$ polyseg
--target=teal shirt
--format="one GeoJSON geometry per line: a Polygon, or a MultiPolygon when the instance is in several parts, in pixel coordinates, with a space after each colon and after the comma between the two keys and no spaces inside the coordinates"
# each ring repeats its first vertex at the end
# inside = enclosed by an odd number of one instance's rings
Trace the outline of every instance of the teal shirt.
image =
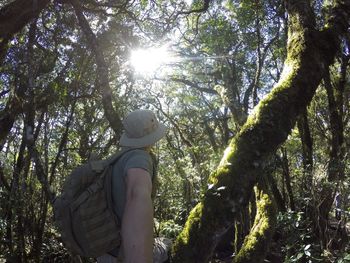
{"type": "Polygon", "coordinates": [[[114,211],[120,220],[122,219],[124,211],[126,199],[126,185],[125,181],[128,169],[133,168],[140,168],[146,170],[153,178],[154,171],[152,158],[150,154],[146,151],[141,149],[134,149],[127,152],[114,164],[112,174],[112,198],[114,206],[114,211]]]}

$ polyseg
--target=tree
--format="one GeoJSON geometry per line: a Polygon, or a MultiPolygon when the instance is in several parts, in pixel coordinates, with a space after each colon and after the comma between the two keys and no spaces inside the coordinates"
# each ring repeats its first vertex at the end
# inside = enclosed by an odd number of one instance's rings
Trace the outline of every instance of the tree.
{"type": "Polygon", "coordinates": [[[10,3],[2,7],[0,17],[0,66],[3,60],[6,53],[7,48],[8,44],[15,34],[17,33],[43,10],[49,2],[49,0],[29,1],[22,0],[18,0],[10,3]]]}
{"type": "MultiPolygon", "coordinates": [[[[174,248],[173,255],[176,262],[208,262],[212,252],[217,242],[216,236],[220,236],[228,227],[230,223],[241,207],[247,204],[252,188],[269,157],[285,139],[294,126],[297,118],[305,109],[311,100],[326,71],[333,61],[336,50],[330,48],[334,42],[339,46],[341,37],[347,30],[349,13],[342,10],[350,10],[349,2],[336,2],[331,15],[324,30],[317,30],[312,9],[309,2],[301,1],[287,2],[287,9],[289,16],[287,57],[281,78],[269,95],[259,103],[253,114],[249,118],[239,133],[231,142],[218,168],[209,178],[212,185],[205,195],[203,199],[192,211],[184,229],[177,239],[174,248]]],[[[257,262],[263,261],[263,255],[257,262]]]]}
{"type": "MultiPolygon", "coordinates": [[[[312,241],[313,234],[302,232],[312,244],[321,239],[324,244],[339,245],[339,239],[328,226],[334,187],[327,188],[326,177],[332,178],[343,192],[347,191],[342,182],[347,182],[348,159],[344,148],[349,145],[349,111],[348,106],[349,42],[346,32],[349,26],[349,1],[340,0],[332,7],[321,1],[195,1],[190,5],[184,1],[25,1],[14,0],[1,3],[0,22],[1,50],[4,55],[0,74],[0,258],[20,262],[31,261],[69,260],[69,254],[61,244],[51,218],[51,190],[58,191],[70,170],[93,155],[104,157],[115,151],[121,127],[120,119],[127,112],[138,107],[154,109],[169,127],[167,138],[159,145],[160,195],[156,200],[156,233],[174,238],[181,230],[174,247],[174,260],[182,262],[207,262],[227,248],[230,252],[223,255],[230,256],[235,248],[234,262],[259,262],[264,258],[276,226],[279,234],[273,237],[282,244],[279,261],[299,258],[301,252],[306,261],[310,250],[297,234],[304,230],[294,227],[297,223],[317,231],[320,235],[312,241]],[[153,75],[141,76],[130,67],[129,56],[132,49],[165,44],[175,53],[176,60],[159,68],[153,75]],[[312,181],[312,191],[304,184],[312,181]],[[322,226],[317,219],[322,212],[322,226]],[[319,208],[320,200],[328,201],[319,208]],[[231,243],[236,234],[234,249],[231,243]]],[[[272,252],[279,248],[273,243],[272,252]]]]}

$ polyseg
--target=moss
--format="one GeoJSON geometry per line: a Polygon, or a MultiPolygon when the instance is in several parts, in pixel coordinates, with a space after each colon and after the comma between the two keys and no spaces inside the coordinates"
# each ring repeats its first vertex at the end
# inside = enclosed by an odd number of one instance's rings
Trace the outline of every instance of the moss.
{"type": "Polygon", "coordinates": [[[257,201],[257,214],[255,219],[254,224],[248,236],[246,237],[242,247],[237,255],[232,262],[237,263],[251,263],[249,262],[256,263],[263,262],[264,259],[268,250],[268,246],[272,237],[275,228],[276,222],[276,209],[272,199],[267,191],[267,187],[263,184],[259,184],[255,189],[257,201]]]}
{"type": "MultiPolygon", "coordinates": [[[[189,262],[193,263],[197,262],[200,263],[208,261],[212,251],[215,247],[216,242],[218,241],[217,237],[221,236],[225,228],[220,231],[213,231],[213,228],[217,230],[220,226],[221,222],[217,219],[218,211],[223,209],[222,203],[217,203],[217,206],[212,204],[204,206],[208,201],[204,201],[196,205],[194,209],[191,211],[187,221],[183,230],[177,238],[172,249],[172,262],[179,262],[184,263],[189,262]],[[203,224],[207,227],[203,229],[203,224]]],[[[207,191],[213,194],[207,194],[207,198],[204,200],[217,199],[221,197],[219,195],[220,189],[215,189],[217,190],[207,191]]]]}
{"type": "MultiPolygon", "coordinates": [[[[274,153],[281,143],[283,143],[294,126],[298,115],[303,112],[312,98],[322,78],[326,63],[322,55],[322,50],[317,46],[318,36],[312,27],[314,18],[308,18],[308,9],[303,7],[309,3],[301,0],[289,3],[295,5],[290,8],[290,23],[288,41],[287,57],[284,67],[283,76],[268,96],[262,100],[239,132],[231,142],[224,155],[218,168],[210,177],[209,182],[210,186],[201,203],[191,214],[190,218],[174,247],[174,254],[175,262],[208,262],[214,249],[219,235],[231,224],[241,207],[248,203],[253,187],[261,176],[261,172],[268,162],[270,155],[274,153]]],[[[267,219],[253,229],[246,242],[245,248],[237,259],[249,256],[253,252],[254,244],[267,244],[268,239],[264,242],[260,242],[269,232],[273,223],[267,220],[272,217],[260,213],[260,217],[267,219]]],[[[261,201],[261,207],[270,208],[268,201],[261,201]]],[[[257,246],[255,251],[262,251],[257,246]]]]}
{"type": "Polygon", "coordinates": [[[187,244],[189,239],[189,231],[185,231],[189,229],[189,226],[194,226],[198,221],[202,214],[202,209],[203,207],[201,203],[199,203],[191,212],[189,216],[185,225],[184,231],[181,232],[176,241],[178,243],[187,244]]]}

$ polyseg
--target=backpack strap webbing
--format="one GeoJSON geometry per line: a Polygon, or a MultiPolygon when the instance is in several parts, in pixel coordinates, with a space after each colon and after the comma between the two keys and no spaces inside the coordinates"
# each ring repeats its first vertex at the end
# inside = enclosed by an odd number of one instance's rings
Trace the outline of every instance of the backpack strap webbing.
{"type": "MultiPolygon", "coordinates": [[[[75,201],[71,204],[71,208],[73,211],[83,203],[90,195],[94,193],[99,189],[104,187],[103,183],[106,172],[108,176],[108,174],[110,168],[106,169],[105,168],[113,164],[119,160],[121,156],[127,152],[128,152],[136,149],[128,149],[119,152],[109,158],[105,160],[94,161],[90,162],[91,169],[99,173],[104,171],[104,174],[97,180],[89,186],[86,190],[81,193],[75,201]]],[[[111,179],[109,176],[107,179],[109,182],[111,179]]]]}

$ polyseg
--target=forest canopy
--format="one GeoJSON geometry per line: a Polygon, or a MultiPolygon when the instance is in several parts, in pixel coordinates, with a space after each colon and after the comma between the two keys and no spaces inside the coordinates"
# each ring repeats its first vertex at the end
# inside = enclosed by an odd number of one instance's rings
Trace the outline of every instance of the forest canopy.
{"type": "MultiPolygon", "coordinates": [[[[74,257],[65,247],[53,221],[52,200],[61,191],[64,180],[76,166],[93,158],[106,158],[119,150],[118,143],[122,130],[122,121],[128,112],[137,109],[151,109],[168,128],[167,136],[154,148],[158,161],[158,189],[155,201],[154,235],[173,239],[170,262],[350,262],[349,229],[350,201],[349,178],[350,114],[350,65],[350,0],[312,1],[188,0],[184,1],[44,0],[2,0],[0,6],[0,262],[70,262],[74,257]],[[337,195],[340,199],[336,206],[334,200],[337,195]]],[[[96,262],[91,258],[80,258],[84,262],[96,262]]]]}

